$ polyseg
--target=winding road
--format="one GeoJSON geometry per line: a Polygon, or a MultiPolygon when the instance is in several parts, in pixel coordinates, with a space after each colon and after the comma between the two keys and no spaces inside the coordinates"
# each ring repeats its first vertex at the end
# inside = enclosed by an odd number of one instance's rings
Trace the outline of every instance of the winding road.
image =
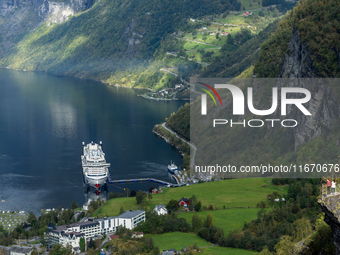
{"type": "Polygon", "coordinates": [[[194,151],[191,161],[190,165],[190,169],[193,169],[193,166],[195,162],[195,157],[197,149],[197,147],[184,139],[180,137],[179,136],[177,133],[171,130],[164,125],[166,124],[165,121],[162,125],[162,127],[174,135],[181,140],[189,145],[194,151]]]}

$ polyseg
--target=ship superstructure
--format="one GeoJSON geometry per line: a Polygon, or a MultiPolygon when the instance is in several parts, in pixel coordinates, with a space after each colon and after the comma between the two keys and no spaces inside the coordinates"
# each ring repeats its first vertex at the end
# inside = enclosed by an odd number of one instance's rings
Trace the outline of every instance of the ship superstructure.
{"type": "Polygon", "coordinates": [[[81,160],[83,169],[84,183],[97,188],[98,189],[107,183],[109,175],[108,167],[110,167],[110,163],[107,163],[105,159],[105,154],[102,149],[102,142],[99,144],[97,144],[92,141],[92,142],[86,145],[83,141],[83,155],[81,156],[81,160]]]}
{"type": "Polygon", "coordinates": [[[170,166],[169,164],[167,168],[170,173],[173,174],[174,174],[176,170],[178,170],[177,166],[172,162],[171,162],[170,166]]]}

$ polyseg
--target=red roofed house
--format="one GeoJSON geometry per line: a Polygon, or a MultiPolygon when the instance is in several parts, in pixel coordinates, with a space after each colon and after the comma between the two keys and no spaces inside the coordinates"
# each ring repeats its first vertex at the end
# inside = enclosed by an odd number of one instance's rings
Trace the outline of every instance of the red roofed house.
{"type": "Polygon", "coordinates": [[[189,199],[182,197],[179,201],[179,206],[182,206],[187,205],[185,206],[189,205],[190,201],[189,203],[189,199]]]}

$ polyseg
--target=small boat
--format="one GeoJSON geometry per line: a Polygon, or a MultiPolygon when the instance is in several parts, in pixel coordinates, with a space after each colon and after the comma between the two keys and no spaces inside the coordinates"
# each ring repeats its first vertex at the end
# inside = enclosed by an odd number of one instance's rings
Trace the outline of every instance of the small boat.
{"type": "Polygon", "coordinates": [[[173,174],[176,172],[174,171],[179,169],[177,167],[172,161],[170,165],[169,164],[167,168],[170,173],[173,174]]]}

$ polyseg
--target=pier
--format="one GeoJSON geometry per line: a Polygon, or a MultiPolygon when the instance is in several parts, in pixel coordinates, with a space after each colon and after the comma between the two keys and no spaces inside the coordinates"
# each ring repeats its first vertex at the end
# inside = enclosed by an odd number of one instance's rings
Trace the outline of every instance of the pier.
{"type": "MultiPolygon", "coordinates": [[[[108,183],[110,184],[121,183],[125,183],[142,182],[152,182],[161,184],[166,185],[174,185],[174,184],[169,182],[160,180],[153,178],[137,178],[129,179],[113,180],[110,174],[109,176],[108,183]]],[[[178,182],[177,178],[173,178],[176,180],[177,184],[178,182]]]]}

